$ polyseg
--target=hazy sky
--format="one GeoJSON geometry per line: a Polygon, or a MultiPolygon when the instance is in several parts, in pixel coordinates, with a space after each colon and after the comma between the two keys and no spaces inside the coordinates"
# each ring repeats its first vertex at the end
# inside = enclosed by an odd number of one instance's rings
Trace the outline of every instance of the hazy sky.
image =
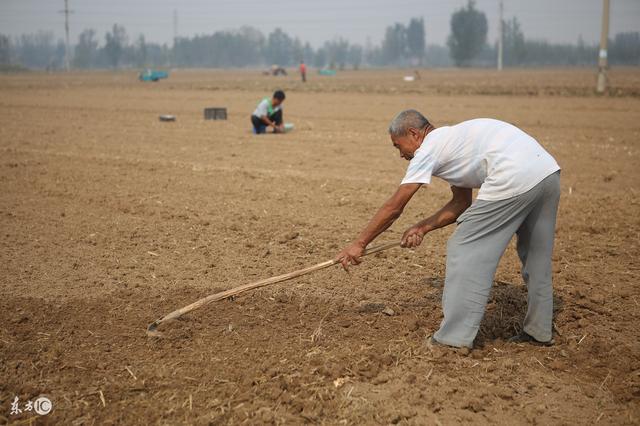
{"type": "MultiPolygon", "coordinates": [[[[149,41],[170,42],[173,37],[173,10],[178,12],[178,35],[189,36],[250,25],[267,33],[277,27],[317,46],[326,40],[340,35],[352,41],[364,44],[368,37],[374,43],[378,44],[384,35],[385,27],[396,22],[407,23],[411,17],[425,17],[427,43],[443,44],[449,33],[449,23],[452,12],[466,4],[466,0],[318,0],[181,0],[69,0],[69,7],[75,12],[71,15],[70,30],[72,43],[76,42],[78,34],[85,28],[96,28],[102,43],[106,31],[115,23],[124,25],[131,39],[143,32],[149,41]]],[[[557,42],[575,42],[580,35],[588,42],[598,42],[600,33],[602,0],[504,0],[505,17],[518,16],[526,37],[557,42]]],[[[64,0],[0,0],[0,33],[15,35],[41,30],[52,30],[58,38],[64,35],[64,17],[60,12],[64,7],[64,0]]],[[[625,31],[640,31],[640,0],[611,0],[610,36],[625,31]]],[[[486,13],[489,23],[489,41],[496,40],[499,0],[477,0],[476,7],[486,13]]]]}

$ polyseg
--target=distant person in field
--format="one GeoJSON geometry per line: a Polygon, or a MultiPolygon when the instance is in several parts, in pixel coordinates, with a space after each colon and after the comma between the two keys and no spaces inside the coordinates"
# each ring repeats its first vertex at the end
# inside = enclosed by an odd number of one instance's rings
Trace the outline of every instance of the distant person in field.
{"type": "Polygon", "coordinates": [[[271,98],[264,98],[257,106],[251,117],[251,121],[256,134],[261,134],[266,133],[268,127],[273,128],[273,133],[280,133],[284,131],[282,104],[285,99],[285,93],[281,90],[276,90],[271,98]]]}
{"type": "Polygon", "coordinates": [[[560,168],[552,156],[532,137],[513,125],[493,119],[474,119],[450,126],[435,128],[419,111],[407,110],[399,113],[390,123],[389,132],[393,145],[409,163],[406,174],[394,195],[390,197],[367,224],[356,239],[336,256],[346,270],[350,264],[358,264],[366,247],[401,215],[405,206],[422,185],[430,183],[433,176],[441,178],[451,185],[452,197],[439,211],[405,230],[401,240],[401,247],[417,248],[428,233],[456,222],[457,227],[447,244],[446,275],[442,301],[444,317],[439,329],[427,343],[471,348],[483,317],[498,263],[513,235],[517,235],[517,252],[522,263],[522,275],[528,291],[528,306],[522,333],[510,341],[549,345],[553,343],[552,336],[553,295],[552,284],[552,258],[557,210],[560,196],[560,168]],[[472,202],[473,188],[479,188],[476,200],[472,202]]]}
{"type": "Polygon", "coordinates": [[[306,66],[304,62],[305,61],[300,61],[299,69],[302,81],[302,82],[306,82],[306,66]]]}

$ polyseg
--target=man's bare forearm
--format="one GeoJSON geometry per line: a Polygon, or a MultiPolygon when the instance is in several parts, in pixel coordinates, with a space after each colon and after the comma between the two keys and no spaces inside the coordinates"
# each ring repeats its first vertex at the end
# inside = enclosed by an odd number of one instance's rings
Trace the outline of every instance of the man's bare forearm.
{"type": "Polygon", "coordinates": [[[274,124],[266,115],[261,117],[260,117],[263,122],[269,126],[273,126],[274,124]]]}
{"type": "Polygon", "coordinates": [[[378,211],[364,228],[355,241],[358,243],[364,248],[380,234],[390,227],[402,213],[402,209],[398,209],[385,203],[378,211]]]}
{"type": "Polygon", "coordinates": [[[451,200],[443,207],[431,216],[417,223],[405,231],[401,240],[401,247],[415,248],[419,246],[423,239],[424,235],[434,230],[448,225],[454,222],[472,203],[472,190],[468,188],[461,188],[453,186],[451,188],[453,196],[451,200]]]}
{"type": "Polygon", "coordinates": [[[382,206],[368,223],[358,237],[354,242],[364,248],[380,234],[390,227],[402,213],[406,205],[416,191],[420,188],[421,184],[408,184],[400,186],[394,194],[382,206]]]}
{"type": "Polygon", "coordinates": [[[390,226],[402,213],[407,203],[419,188],[422,184],[416,183],[410,184],[402,184],[396,191],[382,206],[371,219],[360,233],[357,239],[348,245],[334,258],[339,261],[346,270],[350,264],[356,264],[360,263],[359,257],[363,254],[366,246],[390,226]]]}
{"type": "Polygon", "coordinates": [[[425,234],[439,228],[445,227],[455,222],[460,215],[468,208],[468,204],[459,200],[452,200],[434,214],[420,222],[419,225],[425,234]]]}

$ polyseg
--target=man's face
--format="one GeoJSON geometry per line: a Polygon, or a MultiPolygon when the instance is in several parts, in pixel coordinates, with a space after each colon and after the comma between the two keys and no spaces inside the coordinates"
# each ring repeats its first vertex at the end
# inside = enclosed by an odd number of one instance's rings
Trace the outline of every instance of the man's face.
{"type": "Polygon", "coordinates": [[[393,144],[393,146],[399,150],[400,156],[408,161],[412,159],[416,150],[420,147],[421,131],[418,129],[410,128],[406,135],[397,137],[391,136],[391,140],[393,144]]]}
{"type": "Polygon", "coordinates": [[[282,102],[280,99],[273,97],[272,100],[272,105],[275,107],[279,106],[282,102]]]}

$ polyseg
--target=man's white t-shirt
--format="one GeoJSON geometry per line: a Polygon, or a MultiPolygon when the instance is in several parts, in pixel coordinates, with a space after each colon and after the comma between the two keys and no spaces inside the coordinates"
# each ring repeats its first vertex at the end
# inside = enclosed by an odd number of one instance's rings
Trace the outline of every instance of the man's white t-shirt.
{"type": "MultiPolygon", "coordinates": [[[[269,116],[269,108],[271,105],[271,101],[267,98],[265,98],[259,103],[257,107],[253,113],[254,116],[258,117],[269,116]]],[[[277,111],[281,109],[280,105],[277,106],[272,108],[272,113],[277,111]]]]}
{"type": "Polygon", "coordinates": [[[522,194],[532,188],[546,177],[561,169],[554,158],[533,138],[518,128],[508,123],[493,119],[482,118],[463,122],[457,125],[441,127],[429,132],[420,147],[416,150],[401,184],[414,183],[429,184],[432,176],[440,177],[451,185],[463,188],[480,188],[476,199],[492,201],[502,200],[522,194]]]}

